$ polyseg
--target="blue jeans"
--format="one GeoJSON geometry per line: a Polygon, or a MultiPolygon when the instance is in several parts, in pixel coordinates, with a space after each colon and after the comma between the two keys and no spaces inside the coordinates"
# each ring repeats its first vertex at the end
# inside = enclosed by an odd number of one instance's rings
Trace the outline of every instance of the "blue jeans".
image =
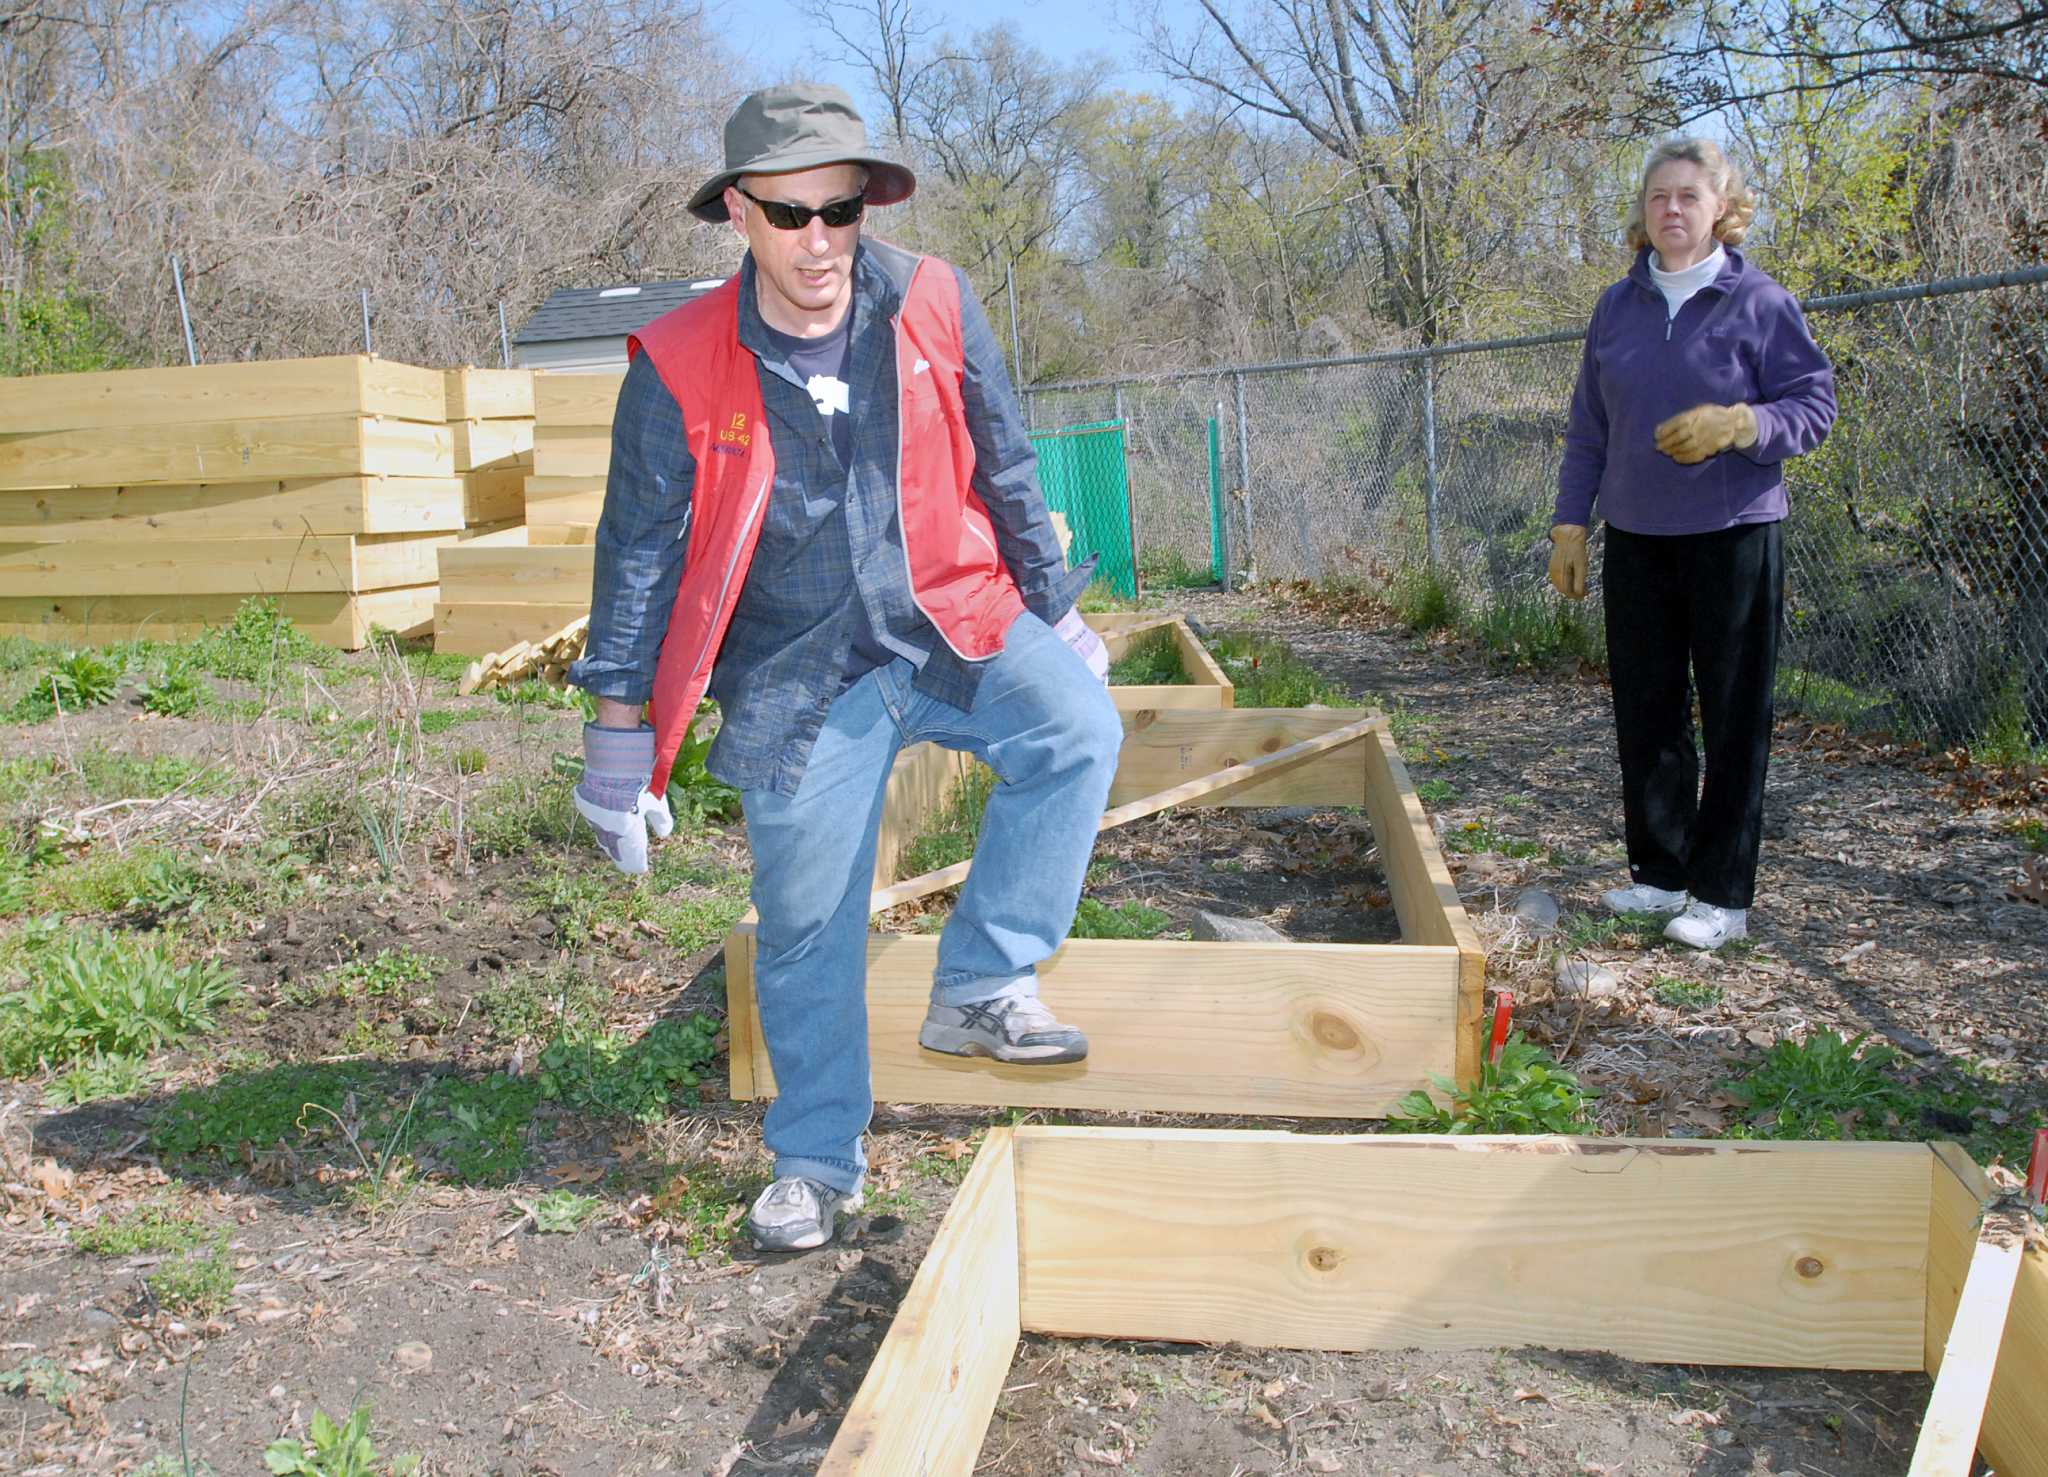
{"type": "Polygon", "coordinates": [[[913,665],[899,658],[868,673],[834,700],[794,797],[759,788],[741,795],[753,861],[752,898],[759,918],[754,983],[761,1024],[779,1093],[767,1111],[763,1134],[780,1177],[799,1175],[851,1193],[866,1168],[862,1139],[872,1112],[865,990],[866,945],[877,832],[888,777],[900,749],[923,740],[972,753],[997,775],[969,879],[940,939],[932,999],[947,1006],[1036,992],[1035,966],[1061,946],[1071,925],[1123,738],[1121,720],[1105,688],[1051,628],[1027,611],[1011,625],[1003,652],[990,660],[970,713],[913,690],[913,665]]]}

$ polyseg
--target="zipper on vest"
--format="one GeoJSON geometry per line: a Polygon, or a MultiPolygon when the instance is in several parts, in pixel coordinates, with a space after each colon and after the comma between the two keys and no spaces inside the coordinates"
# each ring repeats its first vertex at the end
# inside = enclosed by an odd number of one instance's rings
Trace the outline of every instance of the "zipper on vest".
{"type": "Polygon", "coordinates": [[[723,574],[711,621],[708,625],[704,644],[688,669],[692,677],[701,668],[720,629],[719,613],[725,610],[726,597],[739,564],[746,550],[747,533],[766,502],[772,476],[764,476],[753,502],[742,522],[739,539],[723,574]]]}
{"type": "Polygon", "coordinates": [[[903,445],[907,421],[905,414],[905,388],[901,360],[902,336],[900,311],[891,321],[895,331],[898,377],[898,439],[894,482],[899,529],[903,532],[902,553],[906,584],[914,604],[946,644],[963,662],[976,663],[991,659],[973,657],[960,649],[944,626],[925,605],[920,596],[910,562],[909,547],[910,538],[909,527],[903,505],[902,474],[903,445]]]}

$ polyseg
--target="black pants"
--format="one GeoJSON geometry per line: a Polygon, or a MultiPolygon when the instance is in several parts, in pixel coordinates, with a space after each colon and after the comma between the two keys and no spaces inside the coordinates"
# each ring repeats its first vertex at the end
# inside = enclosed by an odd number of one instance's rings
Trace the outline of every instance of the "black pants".
{"type": "Polygon", "coordinates": [[[1783,599],[1781,526],[1773,521],[1695,535],[1654,536],[1607,528],[1604,566],[1605,612],[1631,880],[1667,890],[1683,889],[1716,906],[1747,909],[1753,900],[1761,830],[1762,804],[1774,714],[1774,683],[1783,599]],[[1705,781],[1701,789],[1690,698],[1696,684],[1704,739],[1705,781]]]}

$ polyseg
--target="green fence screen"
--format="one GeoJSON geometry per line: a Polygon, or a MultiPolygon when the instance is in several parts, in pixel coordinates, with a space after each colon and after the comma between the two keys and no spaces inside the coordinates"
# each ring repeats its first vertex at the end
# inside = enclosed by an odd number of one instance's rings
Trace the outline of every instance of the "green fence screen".
{"type": "Polygon", "coordinates": [[[1119,420],[1086,424],[1032,435],[1041,486],[1050,509],[1064,518],[1069,527],[1068,563],[1073,566],[1093,554],[1099,559],[1095,578],[1107,583],[1121,598],[1137,597],[1135,538],[1127,466],[1124,422],[1119,420]]]}

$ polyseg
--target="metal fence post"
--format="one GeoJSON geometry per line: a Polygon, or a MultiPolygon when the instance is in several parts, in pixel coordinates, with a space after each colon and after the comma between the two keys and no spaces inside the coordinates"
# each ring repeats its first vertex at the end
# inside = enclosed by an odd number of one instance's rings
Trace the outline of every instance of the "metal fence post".
{"type": "Polygon", "coordinates": [[[1432,569],[1440,563],[1439,537],[1439,498],[1435,398],[1435,361],[1433,356],[1426,356],[1421,360],[1422,380],[1422,431],[1424,444],[1425,514],[1427,557],[1432,569]]]}
{"type": "Polygon", "coordinates": [[[362,327],[363,339],[363,353],[368,354],[374,353],[372,342],[370,309],[368,299],[367,288],[361,290],[362,327]]]}
{"type": "Polygon", "coordinates": [[[502,367],[509,369],[511,365],[509,340],[504,303],[502,299],[497,304],[498,325],[500,330],[502,367]]]}
{"type": "Polygon", "coordinates": [[[1217,582],[1227,590],[1229,574],[1229,535],[1227,506],[1222,487],[1220,433],[1225,409],[1222,400],[1217,400],[1208,427],[1208,450],[1209,464],[1212,573],[1217,582]]]}
{"type": "Polygon", "coordinates": [[[176,253],[170,256],[184,339],[188,357],[188,365],[197,365],[196,349],[190,321],[187,301],[183,286],[180,262],[176,253]]]}
{"type": "Polygon", "coordinates": [[[1239,494],[1242,501],[1244,534],[1242,545],[1243,564],[1247,571],[1255,574],[1252,498],[1250,481],[1249,445],[1244,376],[1241,372],[1233,374],[1238,452],[1239,494]]]}

